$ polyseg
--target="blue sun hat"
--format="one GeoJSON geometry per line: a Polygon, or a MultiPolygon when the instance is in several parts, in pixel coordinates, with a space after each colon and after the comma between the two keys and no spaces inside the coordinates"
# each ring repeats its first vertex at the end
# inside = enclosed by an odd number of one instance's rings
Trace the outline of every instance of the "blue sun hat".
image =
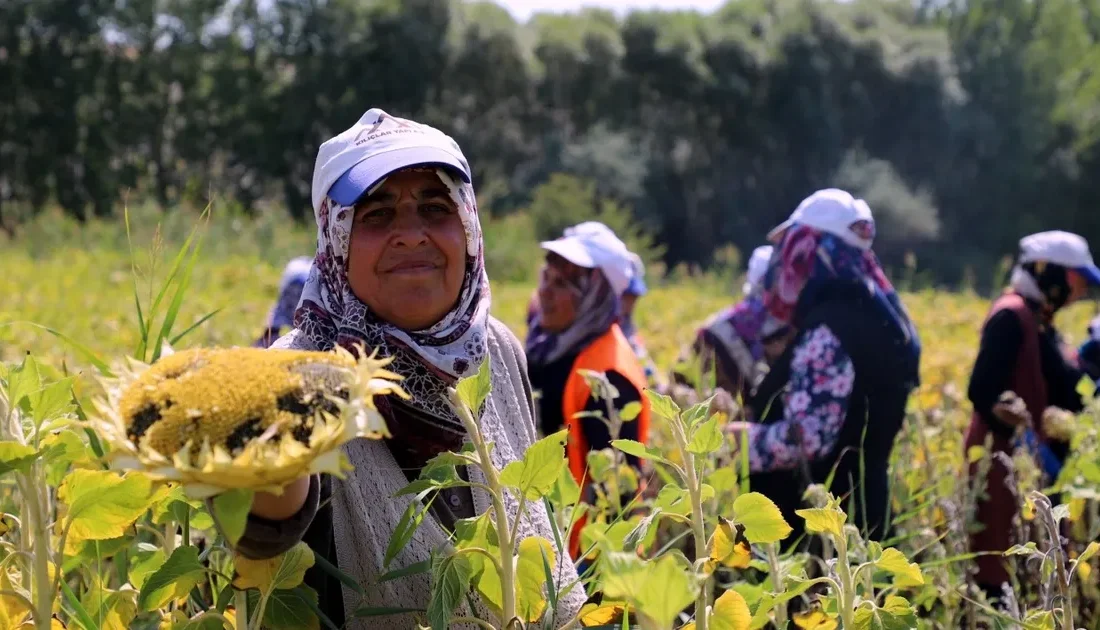
{"type": "Polygon", "coordinates": [[[627,288],[626,293],[638,297],[642,297],[648,292],[648,288],[644,278],[645,274],[645,265],[641,258],[636,253],[630,252],[630,258],[633,275],[630,283],[627,288]]]}

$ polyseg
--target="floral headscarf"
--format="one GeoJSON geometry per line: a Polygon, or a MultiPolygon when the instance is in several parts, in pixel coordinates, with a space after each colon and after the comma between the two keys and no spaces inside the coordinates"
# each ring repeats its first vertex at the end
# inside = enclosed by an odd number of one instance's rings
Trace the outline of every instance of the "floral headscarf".
{"type": "MultiPolygon", "coordinates": [[[[378,318],[353,293],[347,278],[347,262],[354,207],[341,206],[326,196],[317,209],[318,245],[314,265],[304,289],[302,301],[294,317],[295,330],[274,345],[278,347],[324,351],[339,345],[351,350],[359,343],[395,359],[390,369],[405,377],[401,384],[412,397],[411,404],[416,408],[446,422],[448,430],[461,431],[446,399],[445,390],[458,379],[475,373],[486,358],[490,287],[485,269],[482,233],[472,186],[455,179],[446,170],[431,168],[447,188],[456,206],[466,235],[465,274],[458,303],[439,322],[426,330],[406,331],[378,318]]],[[[375,185],[375,191],[384,180],[375,185]]]]}
{"type": "Polygon", "coordinates": [[[914,384],[918,382],[917,367],[921,350],[919,336],[907,312],[873,252],[849,245],[837,236],[805,225],[795,224],[784,236],[772,258],[764,283],[764,303],[770,317],[785,324],[797,324],[794,320],[797,307],[802,302],[816,298],[819,291],[828,291],[830,285],[838,281],[862,284],[868,289],[879,312],[896,327],[904,346],[903,350],[910,362],[914,384]]]}
{"type": "Polygon", "coordinates": [[[620,302],[606,277],[597,269],[593,269],[579,279],[577,291],[581,298],[575,321],[568,329],[559,333],[552,333],[542,328],[539,313],[535,312],[530,323],[530,329],[526,342],[526,352],[529,363],[536,365],[545,365],[584,348],[588,343],[607,332],[619,318],[620,302]]]}

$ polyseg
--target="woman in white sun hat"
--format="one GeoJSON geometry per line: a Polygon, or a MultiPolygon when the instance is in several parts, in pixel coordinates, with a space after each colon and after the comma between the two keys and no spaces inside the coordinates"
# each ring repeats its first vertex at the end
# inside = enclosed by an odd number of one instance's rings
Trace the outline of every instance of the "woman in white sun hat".
{"type": "MultiPolygon", "coordinates": [[[[393,359],[389,368],[401,375],[410,400],[388,397],[376,401],[392,436],[384,440],[354,440],[343,449],[354,468],[343,481],[310,476],[288,486],[281,495],[258,493],[237,551],[252,559],[270,559],[301,541],[364,587],[365,595],[357,594],[324,571],[310,570],[305,581],[319,593],[319,607],[337,626],[369,629],[408,628],[425,623],[423,612],[431,603],[432,576],[422,572],[382,581],[383,574],[430,561],[449,546],[457,523],[487,511],[491,498],[479,488],[455,488],[438,492],[408,545],[388,559],[391,536],[417,498],[396,494],[417,476],[428,461],[443,452],[460,450],[470,439],[449,403],[446,390],[487,363],[492,373],[492,389],[481,410],[479,422],[484,439],[493,444],[494,464],[499,468],[521,459],[537,437],[523,348],[512,332],[490,315],[490,287],[484,264],[484,246],[469,165],[455,140],[434,128],[372,108],[347,130],[320,145],[311,189],[318,230],[317,251],[291,331],[273,347],[323,352],[339,345],[355,353],[361,344],[393,359]],[[383,617],[355,618],[359,606],[391,608],[398,612],[383,617]]],[[[572,563],[565,562],[553,570],[561,594],[556,609],[547,611],[545,622],[556,628],[578,612],[585,596],[572,563]]],[[[527,502],[524,518],[518,518],[520,498],[506,492],[505,507],[517,521],[519,537],[555,539],[549,518],[541,502],[527,502]]],[[[489,608],[475,596],[470,609],[464,596],[457,615],[489,618],[489,608]]],[[[474,482],[479,474],[474,468],[459,467],[474,482]]]]}
{"type": "MultiPolygon", "coordinates": [[[[1100,285],[1100,271],[1094,262],[1087,242],[1081,236],[1063,231],[1050,231],[1030,235],[1020,240],[1018,261],[1011,275],[1010,287],[994,302],[982,328],[978,353],[973,367],[967,395],[975,409],[963,448],[985,444],[988,435],[993,437],[993,452],[1012,454],[1018,431],[1048,477],[1055,477],[1068,452],[1068,445],[1046,434],[1043,417],[1050,406],[1076,412],[1082,408],[1082,401],[1075,389],[1081,375],[1067,357],[1068,353],[1053,323],[1056,312],[1084,296],[1089,285],[1100,285]],[[1005,393],[1010,392],[1016,397],[1007,400],[1005,393]]],[[[991,452],[991,459],[985,492],[988,499],[978,504],[978,519],[985,528],[971,537],[972,552],[1003,552],[1014,544],[1012,520],[1017,511],[1017,499],[1005,482],[1009,470],[991,452]]],[[[977,583],[992,596],[1000,596],[1002,584],[1010,579],[1002,557],[997,554],[979,557],[977,583]]],[[[972,464],[972,475],[977,469],[979,462],[972,464]]]]}
{"type": "Polygon", "coordinates": [[[1095,384],[1095,396],[1100,398],[1100,316],[1096,316],[1090,323],[1088,329],[1088,337],[1078,350],[1078,357],[1081,369],[1095,384]]]}
{"type": "MultiPolygon", "coordinates": [[[[587,452],[610,446],[610,432],[603,420],[609,418],[608,402],[595,397],[582,373],[586,370],[603,373],[620,395],[610,402],[619,413],[630,403],[639,403],[641,410],[635,421],[623,423],[620,437],[647,443],[649,422],[649,403],[643,392],[647,382],[642,366],[618,323],[621,313],[621,297],[633,280],[629,251],[610,229],[583,224],[569,230],[559,239],[542,243],[546,256],[538,288],[538,304],[531,323],[526,345],[528,368],[532,384],[539,393],[538,412],[542,433],[552,433],[564,426],[569,430],[567,453],[571,473],[578,484],[588,485],[587,452]]],[[[571,551],[577,560],[580,555],[578,525],[571,541],[571,551]]],[[[636,458],[628,457],[630,463],[638,465],[636,458]]]]}
{"type": "Polygon", "coordinates": [[[903,423],[908,396],[917,383],[920,347],[916,331],[871,249],[875,232],[873,218],[867,204],[838,189],[826,189],[812,194],[769,236],[775,245],[763,286],[763,301],[769,317],[792,330],[794,335],[747,402],[752,423],[732,422],[730,431],[747,438],[752,488],[772,497],[797,531],[802,520],[796,516],[806,484],[821,484],[832,478],[831,492],[856,504],[849,518],[870,539],[881,540],[886,536],[889,501],[888,464],[894,441],[903,423]]]}

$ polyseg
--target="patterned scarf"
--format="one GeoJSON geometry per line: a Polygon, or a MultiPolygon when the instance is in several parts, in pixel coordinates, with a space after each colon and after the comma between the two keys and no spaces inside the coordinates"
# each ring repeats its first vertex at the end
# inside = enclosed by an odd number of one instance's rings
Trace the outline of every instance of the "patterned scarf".
{"type": "Polygon", "coordinates": [[[529,363],[536,365],[546,365],[579,351],[593,340],[606,333],[619,318],[620,302],[607,279],[598,269],[593,269],[579,279],[578,292],[582,297],[577,309],[577,315],[572,325],[562,332],[552,333],[542,328],[539,313],[535,312],[531,320],[529,334],[526,341],[526,352],[529,363]]]}
{"type": "Polygon", "coordinates": [[[816,298],[819,292],[826,291],[837,281],[860,284],[866,287],[877,309],[896,328],[903,341],[903,350],[910,363],[910,377],[915,385],[919,383],[917,371],[921,349],[919,337],[915,327],[873,252],[859,249],[846,243],[836,236],[807,226],[795,224],[784,236],[771,260],[764,282],[764,304],[771,317],[785,324],[792,324],[799,303],[816,298]]]}
{"type": "Polygon", "coordinates": [[[447,187],[465,229],[467,250],[464,279],[459,299],[453,309],[431,328],[418,331],[406,331],[378,318],[353,293],[347,278],[347,262],[354,207],[340,205],[326,197],[317,210],[318,238],[317,254],[294,319],[295,330],[273,346],[325,352],[337,345],[352,350],[358,343],[394,359],[390,369],[403,376],[402,386],[413,398],[408,403],[417,413],[403,413],[402,418],[412,417],[415,427],[393,422],[392,402],[388,398],[380,400],[380,407],[396,440],[426,438],[437,444],[424,449],[428,453],[457,447],[465,437],[465,429],[448,404],[446,390],[460,378],[475,374],[486,357],[490,294],[490,285],[485,271],[482,235],[473,188],[440,169],[431,169],[447,187]]]}
{"type": "Polygon", "coordinates": [[[1072,290],[1069,283],[1067,268],[1041,260],[1017,265],[1013,269],[1010,281],[1010,290],[1039,304],[1043,327],[1050,326],[1056,312],[1066,305],[1072,290]]]}

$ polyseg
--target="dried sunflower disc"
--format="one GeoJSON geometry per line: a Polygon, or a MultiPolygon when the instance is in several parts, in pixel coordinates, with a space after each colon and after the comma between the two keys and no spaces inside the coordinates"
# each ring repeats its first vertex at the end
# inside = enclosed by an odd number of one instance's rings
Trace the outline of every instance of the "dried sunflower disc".
{"type": "Polygon", "coordinates": [[[377,439],[390,435],[374,403],[374,396],[393,394],[408,397],[397,383],[401,377],[384,369],[389,361],[361,351],[359,360],[343,349],[327,352],[235,348],[186,350],[166,356],[151,366],[132,361],[119,378],[105,382],[106,398],[98,401],[99,415],[91,423],[111,447],[110,460],[115,469],[140,470],[157,479],[180,482],[189,496],[203,498],[230,489],[277,490],[306,474],[322,472],[341,476],[350,468],[340,446],[357,437],[377,439]]]}

